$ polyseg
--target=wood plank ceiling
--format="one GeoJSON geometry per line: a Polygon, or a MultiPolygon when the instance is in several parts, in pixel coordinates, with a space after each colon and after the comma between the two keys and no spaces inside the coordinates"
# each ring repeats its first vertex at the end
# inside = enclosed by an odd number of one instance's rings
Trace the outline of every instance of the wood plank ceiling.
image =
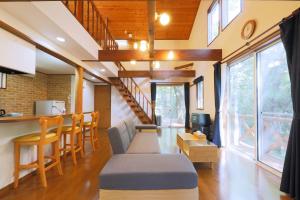
{"type": "MultiPolygon", "coordinates": [[[[123,39],[129,39],[125,31],[129,33],[133,33],[133,38],[137,40],[146,40],[148,37],[148,27],[147,4],[147,0],[121,1],[102,1],[94,0],[96,7],[104,18],[108,18],[109,28],[113,37],[118,40],[123,39]]],[[[169,14],[171,18],[170,24],[166,26],[161,26],[157,20],[155,26],[155,40],[185,40],[189,38],[199,6],[201,0],[156,0],[156,12],[161,13],[165,12],[169,14]]]]}

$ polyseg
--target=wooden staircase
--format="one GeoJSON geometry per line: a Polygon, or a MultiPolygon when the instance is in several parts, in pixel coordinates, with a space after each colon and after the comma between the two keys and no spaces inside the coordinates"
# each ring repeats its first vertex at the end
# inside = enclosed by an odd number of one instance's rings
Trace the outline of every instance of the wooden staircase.
{"type": "Polygon", "coordinates": [[[111,77],[110,80],[113,86],[117,88],[119,92],[126,101],[127,103],[131,108],[131,109],[136,115],[140,120],[143,124],[148,124],[152,123],[152,110],[150,101],[147,99],[138,86],[131,78],[125,78],[111,77]]]}
{"type": "MultiPolygon", "coordinates": [[[[118,50],[118,45],[112,36],[110,32],[108,27],[107,22],[101,15],[92,0],[63,0],[62,2],[78,21],[101,47],[106,50],[118,50]]],[[[115,77],[110,79],[113,86],[115,86],[139,119],[143,123],[147,124],[152,123],[152,104],[146,97],[135,81],[131,78],[121,78],[115,77]]],[[[120,71],[126,71],[125,67],[119,62],[115,62],[120,71]]]]}

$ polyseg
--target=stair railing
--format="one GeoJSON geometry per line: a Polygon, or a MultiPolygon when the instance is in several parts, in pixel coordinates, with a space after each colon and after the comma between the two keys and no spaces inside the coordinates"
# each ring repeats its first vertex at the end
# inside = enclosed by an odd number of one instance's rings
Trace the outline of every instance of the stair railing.
{"type": "MultiPolygon", "coordinates": [[[[118,50],[118,44],[113,38],[108,28],[108,20],[104,20],[96,7],[96,6],[92,0],[63,0],[62,2],[87,31],[103,49],[108,50],[118,50]]],[[[152,105],[151,103],[134,80],[133,78],[121,78],[122,83],[126,86],[129,91],[136,101],[151,120],[152,120],[152,105]]],[[[119,62],[115,62],[115,63],[121,71],[126,71],[123,65],[119,62]]]]}
{"type": "MultiPolygon", "coordinates": [[[[138,102],[141,107],[143,110],[152,121],[152,104],[151,102],[146,96],[142,90],[139,86],[134,80],[133,78],[120,78],[120,79],[122,82],[127,88],[131,94],[134,98],[136,102],[138,102]]],[[[119,62],[118,66],[121,71],[126,71],[126,70],[122,64],[120,63],[119,62]]]]}

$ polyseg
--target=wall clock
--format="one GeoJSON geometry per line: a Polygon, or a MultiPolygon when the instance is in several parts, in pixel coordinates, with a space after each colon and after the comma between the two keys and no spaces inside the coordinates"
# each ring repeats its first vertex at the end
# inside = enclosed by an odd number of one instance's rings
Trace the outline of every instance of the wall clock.
{"type": "Polygon", "coordinates": [[[241,37],[245,40],[249,39],[254,34],[256,26],[256,21],[254,20],[250,20],[246,22],[243,27],[241,33],[241,37]]]}

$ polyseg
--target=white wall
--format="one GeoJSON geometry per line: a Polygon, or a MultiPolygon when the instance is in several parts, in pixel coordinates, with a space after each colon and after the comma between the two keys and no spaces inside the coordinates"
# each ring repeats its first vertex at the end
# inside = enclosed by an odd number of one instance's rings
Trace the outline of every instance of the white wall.
{"type": "MultiPolygon", "coordinates": [[[[84,79],[83,86],[83,112],[90,112],[94,111],[94,84],[92,82],[85,80],[84,79]]],[[[89,114],[85,115],[85,121],[91,121],[91,116],[92,115],[89,114]]]]}
{"type": "Polygon", "coordinates": [[[112,85],[111,90],[111,126],[114,126],[121,122],[121,121],[126,119],[128,118],[132,118],[140,123],[140,122],[133,111],[132,111],[130,107],[120,94],[118,90],[114,87],[112,85]]]}
{"type": "MultiPolygon", "coordinates": [[[[255,32],[251,39],[257,35],[261,34],[261,33],[278,22],[283,18],[287,16],[300,6],[300,1],[258,1],[244,0],[244,5],[242,13],[220,33],[214,41],[208,46],[207,41],[207,11],[213,0],[207,0],[205,1],[201,1],[190,37],[189,42],[189,48],[218,48],[223,50],[223,58],[247,42],[240,37],[241,30],[245,22],[251,19],[255,19],[257,23],[257,27],[255,32]]],[[[196,62],[196,72],[197,76],[204,75],[204,110],[196,110],[196,87],[191,87],[191,99],[190,104],[191,108],[191,112],[199,112],[210,113],[212,118],[214,118],[215,109],[214,104],[214,82],[213,69],[212,65],[216,62],[196,62]]]]}

